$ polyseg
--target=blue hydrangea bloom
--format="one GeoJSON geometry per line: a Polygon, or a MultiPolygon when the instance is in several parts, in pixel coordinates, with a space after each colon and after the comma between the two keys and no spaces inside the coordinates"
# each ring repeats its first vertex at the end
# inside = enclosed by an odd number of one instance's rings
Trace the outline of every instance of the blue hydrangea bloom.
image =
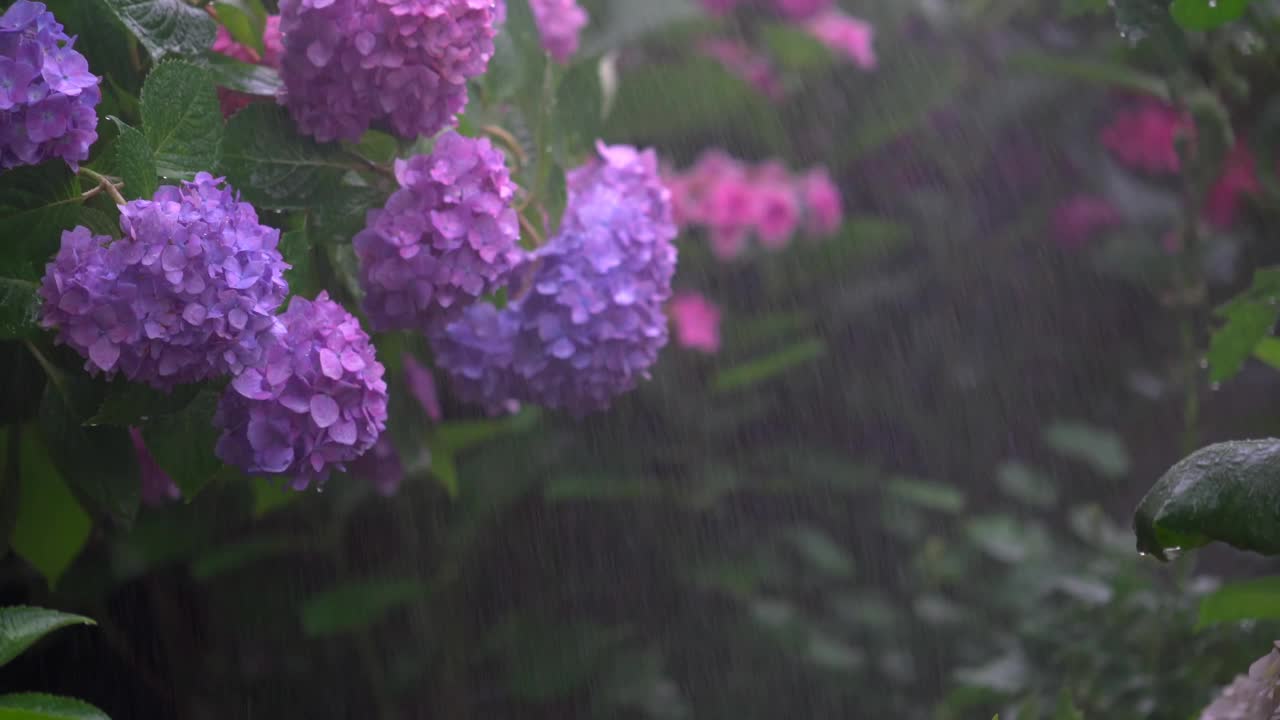
{"type": "Polygon", "coordinates": [[[90,72],[87,60],[73,47],[75,38],[70,38],[43,3],[18,0],[0,18],[0,171],[19,166],[38,164],[52,158],[60,158],[77,170],[79,162],[88,158],[90,148],[97,138],[97,104],[101,101],[100,80],[90,72]]]}
{"type": "Polygon", "coordinates": [[[98,236],[82,226],[63,234],[60,251],[48,265],[40,290],[43,326],[57,330],[57,341],[68,344],[86,358],[90,373],[123,374],[126,378],[162,389],[236,372],[257,362],[275,330],[274,316],[289,291],[283,274],[288,268],[277,249],[280,231],[260,224],[252,206],[242,202],[222,180],[202,172],[193,182],[159,188],[151,200],[134,200],[121,207],[122,239],[98,236]]]}
{"type": "Polygon", "coordinates": [[[509,273],[521,257],[518,220],[511,203],[515,192],[502,155],[487,139],[470,139],[449,131],[439,138],[432,153],[396,161],[395,172],[401,187],[390,198],[383,209],[370,211],[366,228],[354,237],[354,249],[360,261],[360,280],[365,292],[364,307],[375,330],[423,329],[452,317],[482,296],[506,284],[509,273]]]}
{"type": "Polygon", "coordinates": [[[222,432],[215,449],[220,459],[249,473],[281,475],[291,478],[296,490],[326,479],[331,469],[345,470],[345,464],[354,461],[374,446],[386,424],[388,398],[383,366],[377,361],[373,345],[356,318],[322,292],[312,301],[295,296],[278,320],[281,328],[277,341],[267,348],[259,363],[238,374],[222,396],[213,422],[222,432]]]}
{"type": "Polygon", "coordinates": [[[598,158],[568,175],[569,202],[558,234],[530,257],[524,270],[530,279],[527,290],[500,311],[480,304],[436,335],[434,342],[439,364],[449,373],[461,396],[496,411],[513,399],[566,410],[578,415],[607,408],[614,397],[630,390],[646,375],[669,337],[664,305],[669,298],[676,262],[675,235],[670,194],[659,179],[656,155],[629,147],[598,145],[598,158]]]}
{"type": "Polygon", "coordinates": [[[285,50],[280,68],[285,87],[281,98],[303,133],[322,141],[356,140],[370,127],[384,128],[407,139],[431,135],[454,123],[467,102],[467,80],[483,74],[494,51],[494,0],[281,0],[280,8],[285,50]]]}

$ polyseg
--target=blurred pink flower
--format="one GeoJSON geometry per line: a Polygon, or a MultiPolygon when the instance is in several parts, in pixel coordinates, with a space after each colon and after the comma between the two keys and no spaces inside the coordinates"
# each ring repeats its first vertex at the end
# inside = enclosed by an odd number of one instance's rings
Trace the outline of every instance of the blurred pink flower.
{"type": "Polygon", "coordinates": [[[806,232],[815,236],[832,234],[839,229],[843,218],[843,203],[840,191],[825,168],[817,168],[807,173],[801,181],[801,190],[806,208],[806,232]]]}
{"type": "Polygon", "coordinates": [[[677,294],[670,302],[669,308],[676,332],[677,343],[683,347],[711,354],[718,352],[720,345],[720,331],[721,311],[701,294],[689,292],[677,294]]]}
{"type": "Polygon", "coordinates": [[[754,199],[757,206],[757,231],[761,244],[768,249],[776,250],[786,246],[795,232],[800,222],[800,207],[794,187],[789,183],[767,182],[757,185],[754,199]]]}
{"type": "Polygon", "coordinates": [[[1092,195],[1080,194],[1071,197],[1061,203],[1055,210],[1053,216],[1053,226],[1055,238],[1059,244],[1065,248],[1073,250],[1081,248],[1098,232],[1121,224],[1123,218],[1113,205],[1104,198],[1092,195]]]}
{"type": "Polygon", "coordinates": [[[140,498],[144,504],[154,507],[181,498],[181,492],[171,478],[158,464],[146,445],[140,429],[131,426],[129,433],[136,454],[141,476],[140,498]]]}
{"type": "Polygon", "coordinates": [[[877,58],[873,49],[874,29],[868,22],[845,14],[838,10],[831,10],[815,17],[807,22],[806,27],[809,33],[832,50],[849,58],[859,67],[867,70],[874,69],[877,65],[877,58]]]}
{"type": "Polygon", "coordinates": [[[773,12],[785,19],[796,21],[808,19],[830,8],[833,4],[833,0],[771,0],[773,12]]]}
{"type": "MultiPolygon", "coordinates": [[[[256,49],[239,44],[233,39],[225,27],[219,25],[212,51],[251,64],[258,64],[278,68],[283,51],[283,38],[280,28],[280,16],[272,15],[267,18],[264,28],[263,38],[264,52],[260,55],[256,49]]],[[[221,108],[224,116],[228,117],[256,100],[259,97],[219,87],[218,92],[221,108]]]]}
{"type": "Polygon", "coordinates": [[[736,75],[773,101],[780,101],[786,93],[769,58],[739,41],[723,39],[707,39],[700,45],[703,54],[717,61],[730,72],[736,75]]]}
{"type": "Polygon", "coordinates": [[[701,4],[706,11],[713,14],[720,15],[726,14],[734,9],[740,4],[741,0],[700,0],[701,4]]]}
{"type": "Polygon", "coordinates": [[[1101,131],[1101,143],[1110,151],[1117,161],[1131,168],[1151,173],[1175,173],[1181,168],[1175,141],[1181,133],[1193,131],[1193,125],[1187,117],[1169,105],[1152,100],[1142,100],[1134,105],[1117,113],[1110,124],[1101,131]]]}
{"type": "Polygon", "coordinates": [[[1238,141],[1226,159],[1221,176],[1209,190],[1205,205],[1205,216],[1210,223],[1220,228],[1225,228],[1234,224],[1240,211],[1242,197],[1260,192],[1261,187],[1255,169],[1255,158],[1245,143],[1238,141]]]}
{"type": "Polygon", "coordinates": [[[403,358],[403,363],[406,382],[410,392],[419,403],[430,420],[434,422],[440,422],[443,416],[434,379],[431,371],[418,362],[410,353],[404,353],[403,358]]]}

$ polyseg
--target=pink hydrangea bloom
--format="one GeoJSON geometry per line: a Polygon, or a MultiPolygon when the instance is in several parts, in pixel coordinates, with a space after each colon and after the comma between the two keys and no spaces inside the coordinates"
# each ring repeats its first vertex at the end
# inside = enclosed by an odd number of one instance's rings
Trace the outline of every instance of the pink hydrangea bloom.
{"type": "Polygon", "coordinates": [[[795,186],[790,183],[767,181],[756,186],[754,196],[757,231],[761,244],[768,249],[777,250],[787,246],[800,223],[801,210],[795,186]]]}
{"type": "Polygon", "coordinates": [[[141,474],[141,499],[144,504],[154,507],[181,498],[181,492],[168,474],[159,465],[147,447],[140,429],[130,427],[129,432],[141,474]]]}
{"type": "Polygon", "coordinates": [[[589,17],[586,11],[578,5],[576,0],[530,0],[529,4],[541,37],[543,47],[552,58],[564,65],[578,49],[580,32],[588,23],[589,17]]]}
{"type": "Polygon", "coordinates": [[[786,92],[769,58],[739,41],[723,39],[708,39],[701,44],[702,53],[720,63],[726,70],[739,77],[771,100],[780,101],[786,92]]]}
{"type": "Polygon", "coordinates": [[[1098,232],[1118,225],[1123,221],[1120,213],[1105,199],[1094,195],[1080,194],[1067,199],[1056,208],[1053,215],[1053,228],[1056,241],[1064,248],[1073,250],[1081,248],[1098,232]]]}
{"type": "Polygon", "coordinates": [[[807,173],[801,181],[801,191],[804,204],[807,208],[806,223],[806,231],[813,236],[831,235],[838,230],[843,218],[843,203],[840,191],[825,168],[817,168],[807,173]]]}
{"type": "MultiPolygon", "coordinates": [[[[280,17],[276,14],[267,18],[264,28],[263,38],[264,52],[260,55],[256,49],[237,43],[223,25],[218,27],[215,41],[212,47],[213,51],[244,62],[278,68],[283,51],[283,40],[280,28],[280,17]]],[[[219,87],[218,92],[221,109],[224,116],[228,117],[256,100],[260,97],[219,87]]]]}
{"type": "Polygon", "coordinates": [[[1117,161],[1130,168],[1151,173],[1177,173],[1181,168],[1175,142],[1179,135],[1194,130],[1190,119],[1169,105],[1151,100],[1143,100],[1117,114],[1109,125],[1102,130],[1101,141],[1117,161]]]}
{"type": "Polygon", "coordinates": [[[1247,145],[1242,142],[1237,142],[1225,162],[1221,176],[1210,189],[1205,204],[1205,216],[1210,223],[1222,229],[1231,226],[1237,218],[1240,210],[1242,197],[1259,192],[1261,188],[1255,169],[1255,159],[1247,145]]]}
{"type": "Polygon", "coordinates": [[[701,294],[695,293],[680,293],[673,298],[669,305],[669,310],[674,324],[677,343],[682,347],[712,354],[719,351],[721,342],[720,337],[721,310],[701,294]]]}
{"type": "Polygon", "coordinates": [[[853,61],[856,66],[867,70],[874,69],[877,65],[877,58],[873,47],[874,29],[869,23],[836,10],[830,10],[809,20],[805,26],[809,33],[829,48],[853,61]]]}
{"type": "Polygon", "coordinates": [[[405,380],[410,392],[418,402],[431,421],[440,422],[443,416],[435,381],[431,371],[421,364],[411,355],[406,353],[403,357],[405,380]]]}

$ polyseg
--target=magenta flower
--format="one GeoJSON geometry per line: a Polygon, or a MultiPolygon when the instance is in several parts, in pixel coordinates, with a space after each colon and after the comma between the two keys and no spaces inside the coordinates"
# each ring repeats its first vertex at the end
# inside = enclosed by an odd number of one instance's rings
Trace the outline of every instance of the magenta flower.
{"type": "Polygon", "coordinates": [[[757,217],[757,232],[761,243],[766,249],[777,250],[787,246],[799,225],[801,209],[795,188],[790,182],[763,182],[756,188],[754,201],[758,204],[757,217]]]}
{"type": "Polygon", "coordinates": [[[699,293],[678,293],[670,302],[669,309],[676,333],[677,343],[682,347],[710,354],[718,352],[720,348],[720,332],[721,310],[699,293]]]}
{"type": "Polygon", "coordinates": [[[749,84],[762,94],[775,102],[781,100],[785,94],[785,90],[770,59],[740,41],[721,39],[708,39],[702,43],[701,50],[703,54],[717,61],[727,70],[749,84]]]}
{"type": "Polygon", "coordinates": [[[396,177],[401,186],[382,209],[369,212],[367,226],[352,241],[360,264],[360,279],[365,292],[364,306],[375,330],[424,329],[452,318],[477,299],[504,286],[520,257],[518,216],[510,205],[516,189],[508,174],[504,156],[485,139],[471,139],[449,132],[440,137],[432,153],[396,162],[396,177]]]}
{"type": "Polygon", "coordinates": [[[838,10],[831,10],[810,19],[805,26],[810,34],[833,51],[850,59],[855,65],[865,70],[874,69],[878,63],[873,46],[874,28],[867,22],[845,14],[838,10]]]}
{"type": "Polygon", "coordinates": [[[303,133],[322,141],[357,140],[370,127],[384,128],[405,139],[432,135],[451,125],[467,103],[467,81],[483,74],[494,52],[494,0],[280,0],[281,24],[285,49],[280,70],[286,87],[280,98],[303,133]]]}
{"type": "Polygon", "coordinates": [[[434,377],[430,370],[419,363],[413,355],[405,353],[402,358],[406,383],[411,394],[418,402],[431,421],[440,422],[443,416],[434,377]]]}
{"type": "Polygon", "coordinates": [[[1194,126],[1190,119],[1169,105],[1152,100],[1142,100],[1117,113],[1112,121],[1101,133],[1101,141],[1117,161],[1130,168],[1154,174],[1179,172],[1181,165],[1175,142],[1180,135],[1194,132],[1194,126]]]}
{"type": "Polygon", "coordinates": [[[1237,141],[1225,162],[1222,174],[1209,190],[1205,205],[1205,216],[1210,223],[1219,228],[1228,228],[1236,222],[1244,197],[1258,193],[1262,189],[1255,170],[1255,158],[1245,142],[1237,141]]]}
{"type": "Polygon", "coordinates": [[[76,170],[80,161],[87,159],[92,145],[97,139],[97,106],[101,98],[99,78],[90,72],[87,60],[73,48],[74,38],[70,38],[43,3],[18,0],[0,16],[0,171],[24,165],[34,165],[57,157],[76,170]]]}
{"type": "MultiPolygon", "coordinates": [[[[270,15],[266,20],[263,35],[264,54],[259,55],[256,49],[244,46],[234,41],[225,27],[219,25],[212,51],[219,53],[247,63],[267,66],[278,69],[283,51],[283,37],[280,30],[280,15],[270,15]]],[[[258,96],[218,87],[218,94],[223,116],[228,117],[256,100],[258,96]]]]}
{"type": "Polygon", "coordinates": [[[817,168],[805,174],[800,183],[800,190],[806,210],[806,232],[814,236],[824,236],[833,234],[840,228],[843,218],[843,203],[839,189],[832,180],[828,171],[824,168],[817,168]]]}
{"type": "Polygon", "coordinates": [[[121,207],[121,239],[93,235],[86,227],[63,232],[61,249],[47,268],[39,293],[42,299],[41,324],[57,330],[57,342],[68,344],[86,358],[89,373],[115,374],[162,389],[233,373],[257,362],[276,329],[274,315],[289,290],[283,276],[288,267],[277,250],[279,231],[260,224],[252,206],[242,202],[222,180],[200,172],[194,182],[159,187],[152,200],[134,200],[121,207]]]}
{"type": "Polygon", "coordinates": [[[1062,247],[1071,250],[1082,248],[1097,233],[1116,226],[1123,222],[1123,218],[1113,205],[1105,199],[1097,196],[1080,194],[1067,199],[1056,208],[1053,215],[1053,225],[1055,238],[1062,247]]]}
{"type": "Polygon", "coordinates": [[[182,493],[168,474],[159,465],[147,447],[142,434],[138,428],[130,427],[129,432],[141,474],[141,499],[144,504],[155,507],[180,498],[182,493]]]}
{"type": "Polygon", "coordinates": [[[354,317],[321,292],[314,302],[295,296],[280,320],[279,340],[267,348],[260,363],[239,373],[223,394],[213,421],[222,432],[215,449],[220,459],[249,473],[281,475],[292,478],[294,489],[305,489],[312,481],[323,482],[332,467],[340,470],[372,448],[386,425],[388,398],[383,366],[377,361],[371,341],[354,317]]]}
{"type": "Polygon", "coordinates": [[[543,47],[555,61],[565,65],[578,48],[580,31],[588,24],[589,17],[586,11],[577,4],[577,0],[529,0],[529,4],[541,37],[543,47]]]}

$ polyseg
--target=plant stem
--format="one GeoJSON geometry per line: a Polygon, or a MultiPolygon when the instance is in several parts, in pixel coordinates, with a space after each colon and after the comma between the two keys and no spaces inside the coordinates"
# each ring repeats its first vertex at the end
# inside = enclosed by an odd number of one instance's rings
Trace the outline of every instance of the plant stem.
{"type": "Polygon", "coordinates": [[[522,167],[528,163],[528,157],[524,150],[515,136],[504,128],[496,125],[486,125],[481,128],[482,131],[500,141],[501,144],[510,151],[517,161],[517,166],[522,167]]]}
{"type": "Polygon", "coordinates": [[[81,167],[79,173],[92,180],[98,184],[98,188],[107,193],[117,205],[125,205],[126,201],[118,189],[124,184],[117,185],[115,179],[109,177],[96,172],[86,167],[81,167]]]}

